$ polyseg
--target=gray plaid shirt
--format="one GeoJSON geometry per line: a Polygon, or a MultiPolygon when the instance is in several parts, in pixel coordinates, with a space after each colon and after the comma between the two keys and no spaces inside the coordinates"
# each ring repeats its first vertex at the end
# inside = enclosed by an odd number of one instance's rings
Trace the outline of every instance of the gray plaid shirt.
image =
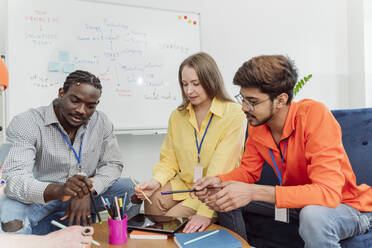
{"type": "MultiPolygon", "coordinates": [[[[78,167],[78,163],[73,152],[68,145],[56,127],[57,124],[67,137],[69,136],[57,120],[52,103],[48,106],[45,106],[30,110],[14,117],[6,131],[7,137],[7,141],[13,144],[8,157],[4,165],[3,174],[7,184],[5,190],[8,197],[25,203],[45,203],[43,195],[45,188],[51,183],[64,183],[71,177],[77,173],[78,167]]],[[[99,111],[95,111],[87,123],[81,126],[77,131],[73,146],[78,155],[83,133],[85,133],[82,144],[81,159],[82,172],[84,172],[90,177],[94,177],[93,187],[98,194],[102,193],[120,177],[123,167],[122,159],[116,138],[113,133],[113,125],[108,119],[106,115],[99,111]]]]}

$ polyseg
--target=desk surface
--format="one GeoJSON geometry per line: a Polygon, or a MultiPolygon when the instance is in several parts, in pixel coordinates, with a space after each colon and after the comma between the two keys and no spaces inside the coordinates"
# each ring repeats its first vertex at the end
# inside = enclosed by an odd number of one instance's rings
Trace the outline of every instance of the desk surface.
{"type": "MultiPolygon", "coordinates": [[[[128,240],[126,244],[120,245],[110,245],[108,241],[108,225],[106,221],[101,224],[97,223],[93,225],[94,231],[93,239],[97,241],[102,245],[98,247],[105,248],[114,247],[118,248],[122,247],[129,248],[145,248],[149,247],[154,248],[178,248],[178,247],[173,240],[173,237],[169,238],[166,240],[157,240],[135,239],[130,239],[128,235],[128,240]]],[[[241,241],[243,245],[242,248],[250,248],[249,244],[242,238],[239,235],[228,229],[227,230],[233,235],[241,241]]],[[[213,224],[206,230],[211,230],[220,229],[224,227],[214,224],[213,224]]],[[[97,246],[91,245],[92,248],[97,246]]]]}

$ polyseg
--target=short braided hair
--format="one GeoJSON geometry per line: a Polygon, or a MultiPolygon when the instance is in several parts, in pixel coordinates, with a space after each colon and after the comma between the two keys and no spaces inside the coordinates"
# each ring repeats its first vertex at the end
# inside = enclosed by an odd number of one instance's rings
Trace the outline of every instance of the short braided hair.
{"type": "Polygon", "coordinates": [[[91,85],[96,88],[102,92],[102,86],[100,80],[96,76],[89,72],[81,70],[76,70],[68,75],[63,85],[63,92],[66,93],[73,84],[78,83],[85,83],[91,85]]]}

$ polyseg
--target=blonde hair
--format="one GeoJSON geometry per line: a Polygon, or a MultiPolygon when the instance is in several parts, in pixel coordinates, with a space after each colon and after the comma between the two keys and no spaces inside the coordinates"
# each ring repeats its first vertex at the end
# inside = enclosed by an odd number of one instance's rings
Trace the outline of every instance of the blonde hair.
{"type": "Polygon", "coordinates": [[[182,103],[178,108],[180,111],[185,109],[190,102],[185,93],[183,89],[182,78],[182,71],[185,66],[188,66],[194,69],[203,88],[210,99],[216,98],[221,101],[232,101],[225,88],[224,85],[222,76],[214,59],[208,54],[203,52],[199,52],[186,58],[181,64],[179,68],[178,78],[179,80],[179,85],[181,89],[183,99],[182,103]]]}

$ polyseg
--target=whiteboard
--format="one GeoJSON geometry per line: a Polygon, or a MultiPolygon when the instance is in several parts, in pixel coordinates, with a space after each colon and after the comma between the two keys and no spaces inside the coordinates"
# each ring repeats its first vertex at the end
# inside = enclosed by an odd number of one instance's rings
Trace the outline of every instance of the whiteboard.
{"type": "Polygon", "coordinates": [[[9,87],[6,94],[6,124],[16,115],[31,108],[49,104],[58,94],[58,88],[62,86],[67,75],[76,69],[87,70],[100,78],[103,88],[103,93],[97,108],[107,114],[117,130],[149,130],[166,128],[170,113],[183,101],[178,82],[178,67],[185,58],[200,50],[199,15],[194,13],[138,7],[98,2],[71,0],[8,0],[8,27],[7,54],[10,78],[9,87]]]}

